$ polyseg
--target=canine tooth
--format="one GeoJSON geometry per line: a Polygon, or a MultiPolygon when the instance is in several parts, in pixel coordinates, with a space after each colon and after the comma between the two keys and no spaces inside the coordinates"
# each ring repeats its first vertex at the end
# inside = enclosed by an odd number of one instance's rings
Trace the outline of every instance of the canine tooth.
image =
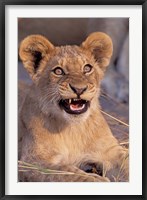
{"type": "Polygon", "coordinates": [[[71,99],[69,99],[69,104],[71,104],[71,99]]]}

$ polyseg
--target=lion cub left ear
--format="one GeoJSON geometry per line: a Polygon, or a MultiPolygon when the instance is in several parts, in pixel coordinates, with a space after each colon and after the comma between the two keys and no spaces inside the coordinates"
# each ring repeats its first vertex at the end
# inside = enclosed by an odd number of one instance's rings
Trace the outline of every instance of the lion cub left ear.
{"type": "Polygon", "coordinates": [[[41,74],[41,73],[46,65],[54,49],[54,47],[44,36],[38,35],[31,35],[27,37],[21,42],[19,53],[20,57],[27,71],[33,80],[36,80],[41,74]]]}
{"type": "Polygon", "coordinates": [[[82,44],[81,47],[85,50],[90,52],[94,57],[96,61],[102,70],[105,71],[106,67],[109,65],[113,50],[113,46],[111,38],[106,34],[102,32],[95,32],[91,34],[90,34],[82,44]]]}

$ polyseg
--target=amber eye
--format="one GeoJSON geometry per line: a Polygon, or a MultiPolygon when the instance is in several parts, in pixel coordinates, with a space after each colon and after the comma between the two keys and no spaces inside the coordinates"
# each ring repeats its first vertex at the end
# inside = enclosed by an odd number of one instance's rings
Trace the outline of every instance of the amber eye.
{"type": "Polygon", "coordinates": [[[91,72],[92,68],[93,67],[89,64],[86,64],[84,67],[83,71],[84,73],[88,73],[91,72]]]}
{"type": "Polygon", "coordinates": [[[53,72],[57,75],[64,75],[65,74],[62,68],[60,67],[55,67],[57,68],[53,69],[53,72]]]}

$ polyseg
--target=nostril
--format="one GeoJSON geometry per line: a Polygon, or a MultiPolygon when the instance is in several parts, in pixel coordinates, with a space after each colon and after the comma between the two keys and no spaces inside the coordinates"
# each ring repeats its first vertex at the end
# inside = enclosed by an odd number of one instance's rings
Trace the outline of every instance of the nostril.
{"type": "Polygon", "coordinates": [[[83,93],[85,90],[86,92],[87,86],[82,88],[78,88],[73,86],[70,84],[69,85],[70,87],[74,92],[75,93],[78,95],[84,94],[83,93]]]}

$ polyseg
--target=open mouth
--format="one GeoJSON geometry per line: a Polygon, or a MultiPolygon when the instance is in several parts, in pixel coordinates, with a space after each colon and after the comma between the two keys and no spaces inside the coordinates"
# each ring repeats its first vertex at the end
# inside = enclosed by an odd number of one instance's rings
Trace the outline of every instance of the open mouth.
{"type": "Polygon", "coordinates": [[[88,108],[90,104],[90,102],[82,99],[64,99],[66,100],[61,99],[59,103],[60,107],[62,107],[67,113],[72,114],[81,114],[87,111],[88,108]]]}

